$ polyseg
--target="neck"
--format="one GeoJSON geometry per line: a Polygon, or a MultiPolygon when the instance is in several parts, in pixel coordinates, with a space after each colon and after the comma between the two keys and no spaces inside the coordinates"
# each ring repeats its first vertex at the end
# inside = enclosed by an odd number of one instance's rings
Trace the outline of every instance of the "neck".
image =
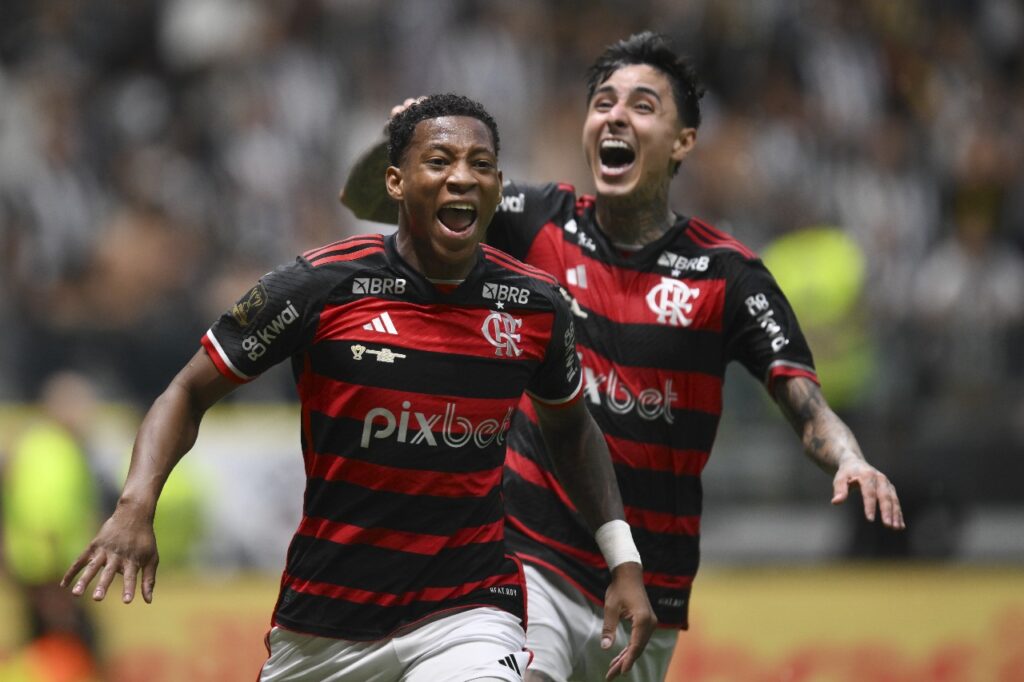
{"type": "Polygon", "coordinates": [[[396,239],[396,250],[406,263],[429,280],[450,281],[464,280],[471,271],[475,263],[476,248],[469,250],[466,258],[458,258],[450,261],[439,258],[430,242],[417,240],[410,237],[406,231],[400,229],[396,239]]]}
{"type": "Polygon", "coordinates": [[[676,221],[668,206],[667,185],[646,196],[635,194],[611,197],[599,195],[596,202],[596,218],[600,228],[610,240],[619,244],[642,246],[659,239],[671,226],[676,221]]]}

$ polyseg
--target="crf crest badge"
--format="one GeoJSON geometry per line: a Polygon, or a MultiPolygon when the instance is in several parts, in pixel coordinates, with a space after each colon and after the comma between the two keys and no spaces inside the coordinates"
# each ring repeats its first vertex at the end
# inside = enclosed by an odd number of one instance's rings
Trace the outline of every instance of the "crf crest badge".
{"type": "Polygon", "coordinates": [[[485,319],[481,328],[484,338],[496,349],[495,354],[499,357],[517,357],[522,353],[518,345],[521,341],[521,335],[518,331],[522,325],[522,320],[514,317],[506,312],[492,312],[485,319]]]}
{"type": "Polygon", "coordinates": [[[667,277],[663,277],[660,283],[652,288],[646,296],[646,301],[649,307],[657,316],[658,323],[673,326],[689,326],[693,321],[692,313],[694,301],[700,294],[700,288],[692,287],[681,281],[667,277]]]}

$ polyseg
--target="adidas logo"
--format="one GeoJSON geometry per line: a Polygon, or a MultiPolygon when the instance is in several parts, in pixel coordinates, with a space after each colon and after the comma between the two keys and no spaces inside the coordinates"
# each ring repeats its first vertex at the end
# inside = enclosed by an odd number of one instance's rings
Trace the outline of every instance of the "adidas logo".
{"type": "Polygon", "coordinates": [[[399,334],[391,319],[388,312],[385,312],[380,315],[375,317],[368,323],[362,326],[364,330],[373,331],[395,335],[399,334]]]}
{"type": "Polygon", "coordinates": [[[523,674],[518,663],[514,655],[509,655],[504,658],[499,660],[499,664],[508,668],[509,668],[520,676],[523,674]]]}

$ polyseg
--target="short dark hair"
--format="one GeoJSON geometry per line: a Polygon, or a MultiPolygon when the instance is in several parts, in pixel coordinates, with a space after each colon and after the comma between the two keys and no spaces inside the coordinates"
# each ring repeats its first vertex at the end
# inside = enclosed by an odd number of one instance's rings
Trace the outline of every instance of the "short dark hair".
{"type": "Polygon", "coordinates": [[[498,156],[500,141],[496,122],[480,103],[461,95],[446,93],[428,96],[413,104],[390,119],[387,129],[388,139],[387,147],[389,163],[394,166],[399,166],[412,138],[416,127],[422,120],[450,116],[465,116],[478,119],[486,125],[491,132],[495,156],[498,156]]]}
{"type": "Polygon", "coordinates": [[[689,60],[674,51],[667,36],[649,31],[645,31],[616,42],[606,47],[587,71],[587,102],[591,101],[597,88],[619,69],[629,65],[640,64],[648,65],[664,73],[670,82],[681,122],[687,127],[698,128],[701,121],[699,102],[705,91],[699,81],[695,70],[689,60]]]}

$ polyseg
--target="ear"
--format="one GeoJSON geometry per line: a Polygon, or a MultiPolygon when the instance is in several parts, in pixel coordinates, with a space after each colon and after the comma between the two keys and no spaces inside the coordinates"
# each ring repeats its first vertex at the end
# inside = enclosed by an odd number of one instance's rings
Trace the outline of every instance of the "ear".
{"type": "Polygon", "coordinates": [[[385,170],[385,184],[386,190],[391,199],[401,203],[404,197],[402,177],[402,172],[398,167],[390,166],[385,170]]]}
{"type": "Polygon", "coordinates": [[[685,127],[680,129],[679,133],[673,141],[671,159],[676,162],[681,162],[695,146],[696,141],[697,129],[685,127]]]}

